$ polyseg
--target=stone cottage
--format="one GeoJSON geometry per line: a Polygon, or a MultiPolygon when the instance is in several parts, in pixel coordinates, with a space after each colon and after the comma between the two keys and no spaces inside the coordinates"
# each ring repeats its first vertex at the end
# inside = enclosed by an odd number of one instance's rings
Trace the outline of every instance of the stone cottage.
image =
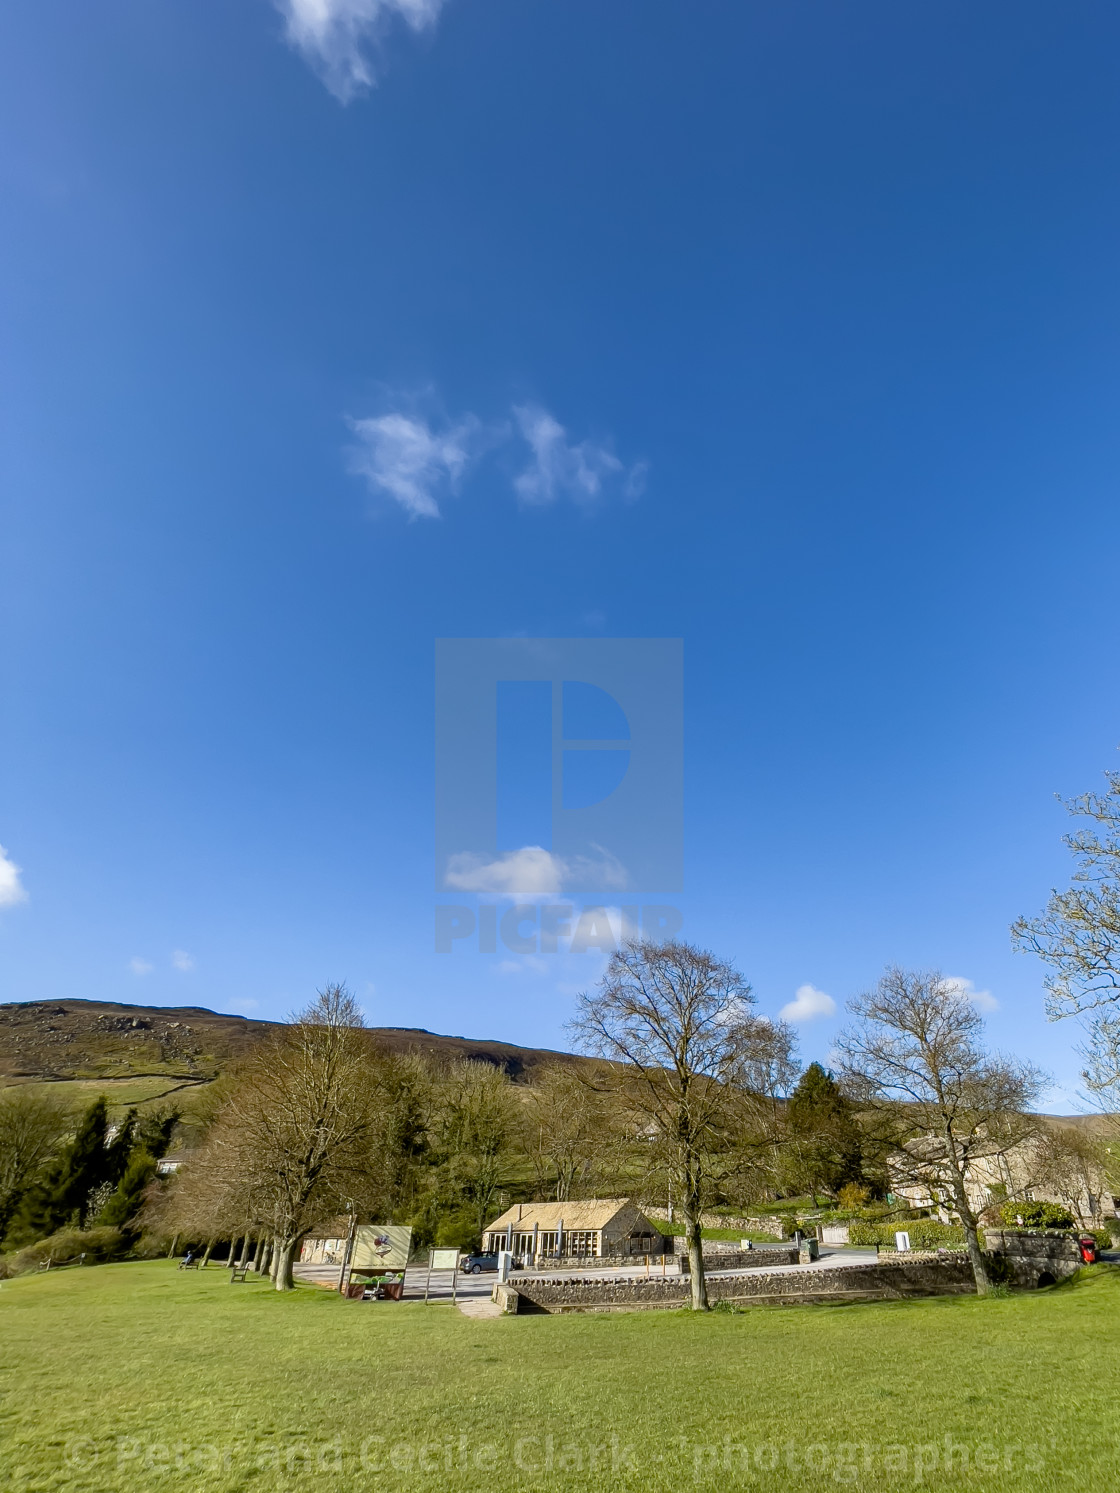
{"type": "Polygon", "coordinates": [[[595,1200],[515,1204],[487,1226],[483,1233],[483,1248],[490,1253],[507,1248],[524,1261],[535,1264],[547,1259],[611,1258],[621,1259],[666,1253],[669,1243],[630,1199],[595,1200]]]}

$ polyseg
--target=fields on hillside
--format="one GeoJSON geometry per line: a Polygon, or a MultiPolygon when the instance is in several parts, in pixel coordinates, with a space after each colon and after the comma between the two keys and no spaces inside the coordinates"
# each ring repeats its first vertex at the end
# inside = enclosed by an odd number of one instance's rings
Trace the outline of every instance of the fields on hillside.
{"type": "Polygon", "coordinates": [[[284,1298],[260,1283],[231,1286],[223,1270],[188,1275],[163,1261],[69,1270],[4,1283],[0,1289],[1,1487],[24,1490],[261,1490],[583,1488],[816,1489],[833,1484],[868,1489],[1052,1490],[1112,1486],[1120,1422],[1111,1383],[1111,1346],[1120,1328],[1120,1270],[1105,1265],[1048,1292],[984,1301],[967,1298],[829,1308],[792,1308],[694,1317],[685,1313],[469,1320],[448,1306],[349,1303],[308,1287],[284,1298]]]}

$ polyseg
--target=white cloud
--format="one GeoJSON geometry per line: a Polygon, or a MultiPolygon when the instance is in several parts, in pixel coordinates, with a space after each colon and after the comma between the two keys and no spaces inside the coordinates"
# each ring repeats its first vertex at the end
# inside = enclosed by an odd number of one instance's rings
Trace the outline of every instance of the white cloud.
{"type": "Polygon", "coordinates": [[[151,973],[154,967],[151,963],[138,956],[132,958],[129,962],[129,966],[134,975],[141,977],[151,973]]]}
{"type": "Polygon", "coordinates": [[[352,452],[352,471],[366,477],[373,489],[392,498],[413,518],[439,518],[437,495],[441,490],[453,491],[471,457],[471,448],[482,427],[473,415],[437,431],[422,417],[398,412],[348,422],[363,444],[352,452]]]}
{"type": "Polygon", "coordinates": [[[601,497],[605,483],[625,472],[622,484],[623,495],[628,498],[638,497],[644,485],[646,463],[638,463],[626,473],[622,462],[605,446],[585,439],[577,444],[569,442],[565,428],[547,411],[537,405],[515,406],[513,412],[518,427],[532,454],[530,463],[514,480],[514,488],[523,504],[536,507],[548,506],[564,495],[587,506],[601,497]]]}
{"type": "Polygon", "coordinates": [[[397,18],[418,34],[436,24],[444,0],[274,0],[285,19],[287,39],[303,56],[333,95],[343,103],[376,84],[376,78],[371,53],[375,54],[386,29],[397,18]]]}
{"type": "Polygon", "coordinates": [[[527,846],[491,859],[471,852],[462,852],[450,856],[444,880],[447,887],[462,891],[478,893],[556,895],[568,887],[579,887],[593,884],[605,889],[624,890],[628,880],[625,868],[610,852],[596,846],[597,857],[559,857],[537,846],[527,846]]]}
{"type": "Polygon", "coordinates": [[[0,906],[14,905],[27,900],[27,893],[20,880],[20,867],[10,860],[3,846],[0,846],[0,906]]]}
{"type": "Polygon", "coordinates": [[[976,990],[971,980],[962,977],[946,976],[942,984],[952,989],[975,1006],[978,1010],[990,1013],[999,1009],[999,1001],[987,990],[976,990]]]}
{"type": "Polygon", "coordinates": [[[803,1023],[819,1017],[834,1015],[837,1009],[835,1000],[828,994],[808,984],[803,984],[798,988],[792,1001],[783,1006],[779,1014],[782,1019],[795,1023],[803,1023]]]}
{"type": "Polygon", "coordinates": [[[194,959],[185,951],[180,949],[173,952],[171,957],[171,961],[175,969],[181,972],[188,972],[194,969],[194,959]]]}
{"type": "MultiPolygon", "coordinates": [[[[419,401],[406,398],[382,415],[346,420],[359,442],[349,450],[349,470],[364,477],[375,492],[393,499],[412,518],[439,518],[441,496],[455,492],[469,465],[487,450],[509,442],[515,431],[507,420],[485,425],[469,412],[457,421],[429,418],[411,406],[432,396],[429,390],[419,401]]],[[[648,464],[640,461],[627,470],[608,446],[590,441],[569,442],[566,430],[548,411],[538,406],[514,406],[515,427],[531,451],[530,463],[513,478],[514,491],[523,505],[542,509],[566,496],[589,508],[613,486],[627,502],[636,499],[643,491],[648,464]]]]}

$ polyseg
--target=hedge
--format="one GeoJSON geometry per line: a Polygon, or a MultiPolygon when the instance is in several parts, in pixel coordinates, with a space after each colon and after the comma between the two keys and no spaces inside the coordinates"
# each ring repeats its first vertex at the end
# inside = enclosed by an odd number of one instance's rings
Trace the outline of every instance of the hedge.
{"type": "Polygon", "coordinates": [[[861,1221],[852,1222],[849,1229],[849,1242],[853,1244],[895,1247],[895,1233],[902,1230],[908,1233],[912,1249],[929,1249],[963,1247],[966,1241],[963,1228],[957,1225],[944,1224],[936,1220],[920,1219],[896,1224],[878,1224],[861,1221]]]}

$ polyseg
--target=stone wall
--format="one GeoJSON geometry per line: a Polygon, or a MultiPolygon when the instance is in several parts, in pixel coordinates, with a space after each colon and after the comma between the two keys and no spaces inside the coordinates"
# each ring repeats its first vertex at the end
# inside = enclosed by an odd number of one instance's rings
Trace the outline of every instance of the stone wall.
{"type": "Polygon", "coordinates": [[[1068,1233],[1046,1232],[1022,1233],[989,1229],[984,1231],[985,1246],[988,1253],[1003,1264],[1012,1284],[1032,1288],[1051,1284],[1072,1274],[1084,1264],[1075,1236],[1068,1233]]]}
{"type": "MultiPolygon", "coordinates": [[[[882,1300],[973,1292],[974,1282],[967,1260],[955,1255],[860,1266],[826,1267],[810,1271],[789,1273],[753,1271],[739,1275],[708,1278],[708,1299],[747,1305],[822,1303],[867,1300],[882,1300]]],[[[557,1313],[579,1311],[625,1311],[680,1308],[690,1299],[688,1277],[677,1277],[625,1280],[570,1276],[563,1278],[518,1280],[515,1286],[495,1286],[493,1299],[502,1303],[504,1311],[557,1313]]]]}
{"type": "MultiPolygon", "coordinates": [[[[704,1241],[703,1253],[705,1265],[708,1270],[755,1270],[771,1268],[775,1266],[799,1263],[799,1251],[795,1248],[784,1248],[776,1246],[765,1246],[746,1251],[741,1250],[732,1242],[704,1241]]],[[[680,1252],[678,1256],[680,1270],[688,1273],[689,1263],[687,1252],[680,1252]]]]}

